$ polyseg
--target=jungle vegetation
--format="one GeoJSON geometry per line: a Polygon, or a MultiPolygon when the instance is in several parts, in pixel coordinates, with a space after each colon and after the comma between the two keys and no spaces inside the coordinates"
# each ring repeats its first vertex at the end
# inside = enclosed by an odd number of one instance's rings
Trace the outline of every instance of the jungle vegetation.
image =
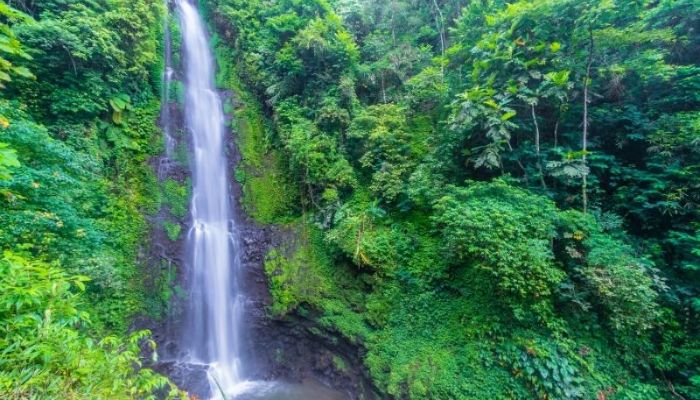
{"type": "Polygon", "coordinates": [[[237,176],[245,187],[247,209],[258,221],[285,224],[302,239],[268,255],[266,266],[275,302],[269,311],[280,318],[300,314],[365,349],[364,365],[380,391],[389,398],[428,399],[700,399],[700,96],[700,5],[697,1],[648,0],[390,0],[214,0],[203,2],[215,29],[220,68],[220,85],[242,92],[245,106],[238,111],[238,141],[244,155],[237,176]]]}
{"type": "Polygon", "coordinates": [[[163,3],[145,0],[70,1],[60,0],[0,1],[0,249],[0,399],[153,399],[156,393],[175,397],[179,392],[167,379],[144,367],[156,353],[148,332],[129,330],[133,317],[147,309],[150,300],[144,290],[139,262],[149,231],[146,216],[159,208],[160,192],[149,159],[162,151],[161,132],[157,127],[162,69],[162,18],[166,10],[163,3]]]}
{"type": "MultiPolygon", "coordinates": [[[[243,185],[245,210],[260,223],[282,225],[299,239],[267,254],[265,265],[274,302],[268,313],[275,318],[303,316],[361,348],[367,373],[383,397],[401,399],[700,399],[700,2],[689,0],[201,0],[210,25],[219,66],[218,86],[237,92],[234,129],[243,159],[234,176],[243,185]]],[[[157,126],[160,104],[165,5],[160,0],[0,0],[0,341],[0,399],[129,399],[179,394],[169,381],[146,367],[152,351],[148,333],[130,330],[132,318],[159,308],[143,285],[141,260],[148,241],[149,221],[182,188],[159,185],[150,161],[163,151],[162,134],[157,126]]]]}

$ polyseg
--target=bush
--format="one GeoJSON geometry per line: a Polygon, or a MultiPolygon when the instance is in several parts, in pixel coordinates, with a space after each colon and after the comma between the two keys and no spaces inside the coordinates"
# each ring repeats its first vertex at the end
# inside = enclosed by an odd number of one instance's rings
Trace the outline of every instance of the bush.
{"type": "Polygon", "coordinates": [[[17,254],[6,252],[0,260],[0,355],[0,397],[8,399],[43,398],[85,398],[111,400],[115,399],[154,398],[155,391],[165,389],[168,398],[175,398],[180,392],[165,378],[148,369],[142,368],[141,345],[146,343],[153,352],[156,344],[148,338],[148,332],[138,332],[125,339],[112,336],[96,341],[86,335],[82,329],[90,326],[90,315],[82,310],[81,293],[88,278],[84,276],[71,276],[55,265],[29,259],[17,254]]]}
{"type": "Polygon", "coordinates": [[[510,186],[500,180],[492,183],[473,183],[465,188],[453,188],[436,203],[434,221],[444,240],[445,247],[444,251],[454,263],[465,263],[488,273],[495,282],[497,287],[504,296],[504,300],[520,315],[527,306],[548,301],[557,285],[565,278],[564,272],[555,265],[551,244],[554,237],[554,225],[556,210],[553,203],[547,199],[510,186]]]}

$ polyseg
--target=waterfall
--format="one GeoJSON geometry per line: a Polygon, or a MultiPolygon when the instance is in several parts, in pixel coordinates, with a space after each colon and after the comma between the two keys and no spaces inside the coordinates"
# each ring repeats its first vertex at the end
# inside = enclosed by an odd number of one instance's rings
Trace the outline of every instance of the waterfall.
{"type": "MultiPolygon", "coordinates": [[[[162,109],[161,110],[161,125],[163,129],[165,146],[165,153],[160,159],[158,169],[158,176],[159,180],[163,180],[167,175],[171,166],[175,144],[175,139],[172,134],[172,122],[170,106],[170,101],[171,89],[174,72],[172,66],[170,24],[169,14],[166,12],[163,29],[164,35],[164,70],[162,79],[161,98],[162,109]]],[[[168,10],[168,1],[164,0],[165,4],[165,9],[168,10]]]]}
{"type": "Polygon", "coordinates": [[[201,363],[208,366],[213,394],[220,393],[222,389],[227,395],[235,395],[236,389],[243,384],[243,377],[239,346],[242,315],[243,298],[238,289],[238,276],[241,265],[237,224],[231,211],[230,186],[227,170],[228,165],[225,152],[224,116],[221,99],[214,86],[214,61],[208,42],[205,26],[196,7],[185,0],[177,0],[182,33],[186,99],[184,111],[186,125],[192,138],[193,152],[192,174],[193,192],[191,211],[193,224],[187,240],[190,275],[190,301],[183,343],[188,349],[192,363],[201,363]]]}
{"type": "MultiPolygon", "coordinates": [[[[228,400],[244,397],[249,400],[345,400],[345,396],[322,386],[311,380],[296,384],[277,381],[247,380],[254,378],[256,373],[245,368],[241,355],[241,337],[244,307],[246,300],[239,284],[242,266],[240,228],[232,208],[231,187],[227,169],[225,121],[221,98],[214,85],[215,64],[209,45],[205,26],[196,6],[188,0],[174,0],[178,10],[182,40],[182,57],[184,70],[185,98],[184,110],[185,124],[191,138],[193,153],[191,165],[192,173],[191,228],[187,236],[186,253],[189,275],[187,281],[189,300],[180,346],[184,353],[178,353],[177,363],[187,372],[190,366],[206,369],[209,387],[213,399],[220,400],[222,395],[228,400]]],[[[170,158],[175,142],[166,127],[166,158],[170,158]]],[[[173,72],[167,57],[164,90],[168,90],[173,72]]],[[[170,118],[169,111],[164,110],[163,120],[167,123],[170,118]]],[[[166,52],[170,41],[166,36],[166,52]]]]}

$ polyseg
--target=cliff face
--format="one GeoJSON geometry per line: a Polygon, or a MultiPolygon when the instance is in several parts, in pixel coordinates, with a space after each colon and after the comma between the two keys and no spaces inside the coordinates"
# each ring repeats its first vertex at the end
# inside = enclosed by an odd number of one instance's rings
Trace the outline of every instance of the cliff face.
{"type": "MultiPolygon", "coordinates": [[[[314,380],[346,393],[351,399],[371,399],[377,397],[363,371],[361,350],[340,336],[317,325],[313,319],[294,313],[276,319],[267,311],[272,302],[264,268],[265,256],[272,249],[290,246],[296,233],[282,226],[258,224],[245,212],[243,188],[237,179],[231,179],[232,204],[239,226],[242,246],[243,280],[241,287],[249,301],[246,307],[244,340],[245,360],[253,379],[299,382],[314,380]]],[[[154,305],[154,316],[145,317],[135,322],[135,327],[151,329],[158,344],[160,358],[154,367],[170,377],[182,388],[202,398],[209,396],[209,386],[204,369],[200,366],[184,364],[178,361],[184,355],[180,344],[186,333],[182,330],[187,288],[189,284],[185,250],[185,239],[191,227],[190,214],[181,212],[182,205],[166,195],[175,188],[189,197],[190,174],[186,155],[191,144],[188,137],[180,103],[165,101],[163,107],[167,107],[160,124],[165,132],[170,132],[173,152],[153,161],[153,167],[159,171],[160,184],[163,188],[165,207],[151,220],[152,231],[147,263],[150,271],[145,281],[151,290],[164,292],[160,304],[154,305]]],[[[229,171],[236,171],[242,157],[236,138],[236,123],[234,115],[243,105],[235,91],[230,89],[222,92],[227,108],[227,124],[231,131],[227,145],[229,171]]],[[[173,87],[177,88],[182,75],[176,68],[173,74],[173,87]]]]}

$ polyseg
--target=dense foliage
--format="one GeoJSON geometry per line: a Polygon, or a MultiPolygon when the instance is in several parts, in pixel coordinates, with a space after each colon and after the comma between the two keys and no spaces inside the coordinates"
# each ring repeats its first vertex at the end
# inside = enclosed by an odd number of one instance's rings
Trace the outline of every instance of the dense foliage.
{"type": "MultiPolygon", "coordinates": [[[[293,239],[268,254],[265,267],[275,301],[269,313],[280,319],[293,313],[315,319],[319,327],[364,349],[364,365],[377,388],[385,397],[419,399],[700,399],[700,3],[693,0],[201,0],[214,30],[220,86],[237,91],[239,101],[225,106],[234,113],[242,159],[235,176],[243,184],[245,209],[259,222],[281,224],[293,239]]],[[[169,219],[162,223],[169,239],[177,241],[188,195],[187,183],[168,179],[160,186],[149,163],[163,148],[156,122],[159,112],[164,4],[158,0],[0,0],[0,303],[0,398],[126,399],[178,394],[168,381],[144,367],[153,349],[146,332],[128,332],[130,318],[162,306],[144,287],[141,263],[150,229],[147,217],[165,209],[169,219]]],[[[155,290],[167,300],[173,290],[165,284],[155,290]]]]}
{"type": "Polygon", "coordinates": [[[320,324],[368,350],[364,362],[380,392],[396,398],[700,399],[700,219],[698,213],[700,186],[700,6],[697,1],[453,0],[305,0],[212,0],[204,2],[215,28],[222,85],[241,92],[244,105],[237,112],[243,161],[236,177],[244,184],[246,206],[260,222],[290,223],[300,243],[269,255],[266,267],[276,302],[270,311],[279,317],[292,312],[315,315],[320,324]]]}
{"type": "Polygon", "coordinates": [[[0,126],[0,246],[4,254],[0,260],[0,397],[4,399],[119,399],[152,398],[158,393],[173,396],[179,392],[167,380],[143,366],[155,349],[146,332],[129,332],[127,328],[135,314],[144,312],[148,300],[140,275],[139,261],[149,230],[145,215],[158,209],[159,192],[149,161],[162,148],[156,122],[159,111],[158,89],[162,68],[160,42],[164,5],[146,0],[72,1],[24,1],[0,2],[0,126]]]}

